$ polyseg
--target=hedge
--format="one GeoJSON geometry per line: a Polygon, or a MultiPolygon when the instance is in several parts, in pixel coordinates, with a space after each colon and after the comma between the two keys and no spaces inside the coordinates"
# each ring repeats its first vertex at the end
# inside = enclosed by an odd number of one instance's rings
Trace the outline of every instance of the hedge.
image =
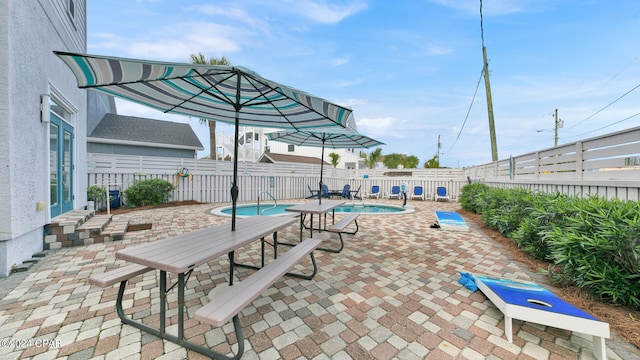
{"type": "Polygon", "coordinates": [[[460,198],[462,209],[482,215],[482,221],[489,227],[512,239],[521,249],[535,258],[551,262],[556,269],[551,280],[575,285],[590,292],[595,298],[617,304],[640,308],[640,203],[635,201],[610,200],[595,196],[584,198],[559,194],[534,193],[523,189],[507,189],[491,188],[483,184],[476,183],[463,186],[460,198]]]}

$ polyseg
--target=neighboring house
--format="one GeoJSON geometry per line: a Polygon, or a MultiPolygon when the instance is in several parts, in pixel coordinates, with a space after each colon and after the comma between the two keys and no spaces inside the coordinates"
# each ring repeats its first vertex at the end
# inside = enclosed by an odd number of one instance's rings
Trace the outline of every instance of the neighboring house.
{"type": "MultiPolygon", "coordinates": [[[[293,163],[315,164],[320,165],[321,163],[320,159],[315,157],[307,157],[303,156],[291,155],[277,153],[265,152],[260,157],[257,162],[262,163],[292,162],[293,163]]],[[[330,166],[332,165],[325,160],[324,165],[330,166]]]]}
{"type": "MultiPolygon", "coordinates": [[[[320,162],[319,160],[322,155],[322,147],[297,146],[277,141],[271,141],[267,139],[266,134],[275,131],[281,131],[281,129],[242,127],[239,132],[239,161],[260,161],[263,157],[263,153],[280,154],[305,158],[316,158],[316,164],[320,162]]],[[[365,168],[364,163],[360,157],[360,149],[333,149],[326,147],[324,153],[324,160],[330,162],[329,154],[333,152],[340,156],[337,168],[342,169],[354,169],[365,168]]],[[[233,155],[234,136],[226,136],[222,133],[218,133],[217,138],[218,153],[221,154],[223,159],[227,158],[231,159],[233,155]]]]}
{"type": "Polygon", "coordinates": [[[86,0],[2,0],[0,4],[0,80],[0,200],[2,207],[0,214],[0,277],[9,276],[13,265],[21,263],[43,249],[43,228],[56,216],[85,206],[87,181],[86,158],[87,91],[78,88],[76,79],[68,67],[53,54],[54,50],[78,52],[86,52],[86,0]]]}
{"type": "Polygon", "coordinates": [[[189,124],[163,121],[137,117],[112,114],[106,114],[89,135],[87,139],[87,153],[122,154],[131,155],[187,158],[196,159],[198,150],[205,149],[189,124]]]}
{"type": "MultiPolygon", "coordinates": [[[[267,143],[268,151],[273,154],[275,153],[298,156],[309,157],[315,157],[319,159],[322,155],[322,147],[298,146],[272,140],[267,143]]],[[[330,163],[332,158],[328,157],[330,153],[335,153],[339,155],[338,165],[335,168],[342,169],[354,169],[363,168],[363,163],[359,155],[361,149],[333,149],[328,147],[324,149],[324,160],[330,163]]]]}

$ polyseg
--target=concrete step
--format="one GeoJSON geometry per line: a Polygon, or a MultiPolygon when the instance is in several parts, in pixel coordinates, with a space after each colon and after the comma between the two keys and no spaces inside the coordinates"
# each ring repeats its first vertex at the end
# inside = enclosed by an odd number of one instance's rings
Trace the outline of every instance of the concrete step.
{"type": "Polygon", "coordinates": [[[107,226],[112,220],[112,215],[95,215],[83,223],[76,227],[76,232],[88,231],[93,232],[102,233],[107,226]]]}
{"type": "Polygon", "coordinates": [[[76,227],[81,225],[87,221],[95,215],[95,211],[89,210],[74,210],[53,218],[51,221],[51,225],[54,226],[67,227],[71,226],[76,227]]]}
{"type": "Polygon", "coordinates": [[[123,240],[129,226],[129,221],[126,219],[117,219],[119,220],[114,220],[109,223],[104,229],[101,234],[101,235],[105,236],[105,241],[108,236],[112,241],[119,240],[123,240]]]}
{"type": "Polygon", "coordinates": [[[28,270],[40,260],[44,257],[46,256],[46,251],[42,251],[36,253],[32,255],[32,258],[24,260],[22,264],[18,265],[13,265],[11,271],[11,273],[23,272],[28,270]]]}
{"type": "Polygon", "coordinates": [[[124,239],[128,226],[128,220],[118,220],[114,221],[112,215],[95,215],[95,211],[88,211],[81,210],[70,212],[53,219],[51,224],[45,226],[44,247],[45,250],[107,242],[124,239]]]}

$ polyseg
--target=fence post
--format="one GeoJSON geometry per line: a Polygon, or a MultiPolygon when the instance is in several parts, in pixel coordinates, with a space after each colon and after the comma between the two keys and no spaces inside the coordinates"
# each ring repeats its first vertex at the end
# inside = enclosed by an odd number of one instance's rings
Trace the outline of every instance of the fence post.
{"type": "Polygon", "coordinates": [[[583,178],[584,161],[583,156],[584,155],[583,150],[583,142],[579,141],[575,143],[576,161],[576,179],[578,180],[582,180],[583,178]]]}

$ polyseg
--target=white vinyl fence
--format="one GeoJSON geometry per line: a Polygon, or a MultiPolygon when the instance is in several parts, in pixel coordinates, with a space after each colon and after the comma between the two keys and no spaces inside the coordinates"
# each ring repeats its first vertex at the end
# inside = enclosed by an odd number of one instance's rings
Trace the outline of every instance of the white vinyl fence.
{"type": "MultiPolygon", "coordinates": [[[[205,203],[226,203],[231,201],[230,192],[233,170],[233,163],[228,161],[203,160],[90,153],[88,157],[88,167],[89,185],[108,186],[110,190],[125,190],[139,180],[161,178],[175,185],[171,200],[176,201],[193,200],[205,203]]],[[[445,186],[454,199],[458,196],[461,188],[466,182],[463,171],[458,169],[371,170],[367,169],[351,170],[337,169],[330,166],[324,166],[323,181],[332,190],[341,190],[345,184],[349,184],[352,190],[360,189],[361,196],[370,191],[373,185],[379,185],[383,194],[390,192],[392,186],[406,184],[409,196],[415,186],[423,186],[425,193],[432,196],[438,186],[445,186]]],[[[318,190],[320,178],[320,165],[293,163],[281,163],[271,164],[248,162],[240,162],[238,166],[239,201],[246,202],[257,200],[262,191],[267,191],[279,200],[284,199],[301,199],[310,195],[309,189],[318,190]]]]}
{"type": "Polygon", "coordinates": [[[594,195],[615,199],[640,201],[640,126],[627,130],[621,131],[518,156],[464,169],[465,175],[472,179],[495,187],[512,188],[518,187],[549,193],[557,192],[584,197],[594,195]]]}

